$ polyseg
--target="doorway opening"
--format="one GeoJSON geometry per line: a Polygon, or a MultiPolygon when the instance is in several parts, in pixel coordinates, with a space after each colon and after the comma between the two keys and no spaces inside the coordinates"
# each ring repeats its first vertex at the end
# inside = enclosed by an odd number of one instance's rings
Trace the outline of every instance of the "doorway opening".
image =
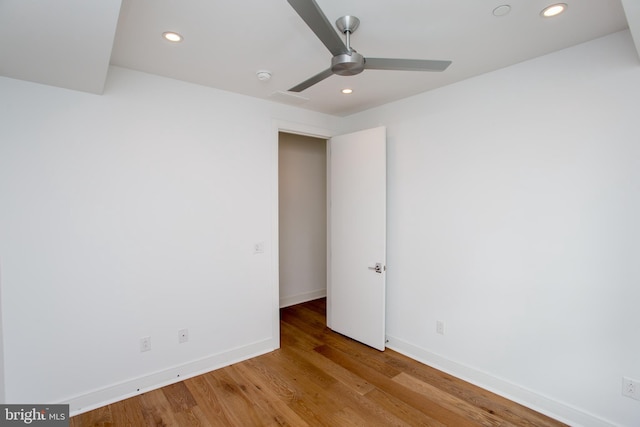
{"type": "Polygon", "coordinates": [[[325,297],[327,293],[327,139],[290,133],[278,132],[278,158],[279,266],[279,302],[281,308],[325,297]]]}

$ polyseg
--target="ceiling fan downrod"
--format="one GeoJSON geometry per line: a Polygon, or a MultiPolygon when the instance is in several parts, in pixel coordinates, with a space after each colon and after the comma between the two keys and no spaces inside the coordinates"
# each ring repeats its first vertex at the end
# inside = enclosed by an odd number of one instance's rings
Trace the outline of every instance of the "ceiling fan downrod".
{"type": "Polygon", "coordinates": [[[357,17],[348,15],[341,17],[336,20],[336,26],[346,37],[346,46],[349,52],[352,52],[353,50],[350,45],[350,35],[355,32],[359,25],[360,21],[357,17]]]}
{"type": "Polygon", "coordinates": [[[365,58],[360,54],[350,47],[350,36],[358,27],[360,22],[358,18],[354,16],[347,15],[339,18],[336,22],[336,26],[346,37],[346,45],[347,51],[346,53],[337,55],[332,58],[332,65],[331,69],[334,74],[345,76],[350,76],[358,74],[364,70],[365,58]]]}

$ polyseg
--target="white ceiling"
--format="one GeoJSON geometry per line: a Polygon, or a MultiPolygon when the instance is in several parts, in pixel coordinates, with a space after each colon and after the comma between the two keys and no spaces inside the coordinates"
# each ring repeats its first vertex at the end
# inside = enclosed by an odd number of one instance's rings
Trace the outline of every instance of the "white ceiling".
{"type": "Polygon", "coordinates": [[[365,56],[378,57],[453,60],[452,65],[443,73],[365,70],[361,75],[349,77],[333,76],[300,93],[298,99],[286,94],[287,89],[330,67],[331,54],[285,0],[55,0],[0,0],[0,75],[13,78],[94,93],[102,93],[110,64],[260,98],[298,104],[304,108],[342,116],[429,90],[568,47],[627,28],[627,20],[637,43],[640,33],[640,9],[638,0],[563,0],[569,7],[563,15],[549,19],[540,18],[540,11],[555,0],[400,0],[388,1],[356,0],[316,0],[331,22],[346,14],[358,16],[362,23],[351,39],[352,46],[365,56]],[[181,32],[185,40],[179,44],[171,44],[160,37],[163,31],[181,32]],[[509,15],[497,17],[491,11],[504,3],[512,6],[509,15]],[[257,80],[256,72],[262,69],[272,71],[272,79],[267,82],[257,80]],[[343,87],[351,87],[355,93],[346,96],[339,92],[343,87]]]}

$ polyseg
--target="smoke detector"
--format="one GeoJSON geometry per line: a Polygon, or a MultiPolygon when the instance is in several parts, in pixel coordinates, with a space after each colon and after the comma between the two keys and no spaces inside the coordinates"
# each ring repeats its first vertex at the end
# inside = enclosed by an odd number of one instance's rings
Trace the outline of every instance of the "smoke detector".
{"type": "Polygon", "coordinates": [[[270,71],[264,70],[258,70],[256,74],[258,80],[262,81],[266,81],[270,80],[271,76],[272,75],[270,71]]]}

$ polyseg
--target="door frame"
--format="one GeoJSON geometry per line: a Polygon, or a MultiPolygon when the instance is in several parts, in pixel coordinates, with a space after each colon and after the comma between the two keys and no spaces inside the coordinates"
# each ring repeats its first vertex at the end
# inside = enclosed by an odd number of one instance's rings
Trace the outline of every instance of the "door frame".
{"type": "MultiPolygon", "coordinates": [[[[279,263],[279,146],[278,142],[280,132],[312,137],[329,140],[338,133],[336,131],[311,125],[281,120],[272,120],[271,160],[272,168],[271,186],[272,190],[271,205],[271,272],[272,294],[272,346],[275,350],[280,347],[280,328],[279,263]]],[[[327,292],[330,293],[330,261],[327,257],[328,276],[327,281],[327,292]]],[[[329,205],[327,203],[327,227],[330,227],[329,205]]],[[[329,233],[327,233],[327,250],[330,249],[329,233]]],[[[327,199],[329,199],[329,188],[327,188],[327,199]]],[[[327,142],[327,152],[331,145],[327,142]]],[[[329,167],[329,161],[326,166],[329,167]]]]}

